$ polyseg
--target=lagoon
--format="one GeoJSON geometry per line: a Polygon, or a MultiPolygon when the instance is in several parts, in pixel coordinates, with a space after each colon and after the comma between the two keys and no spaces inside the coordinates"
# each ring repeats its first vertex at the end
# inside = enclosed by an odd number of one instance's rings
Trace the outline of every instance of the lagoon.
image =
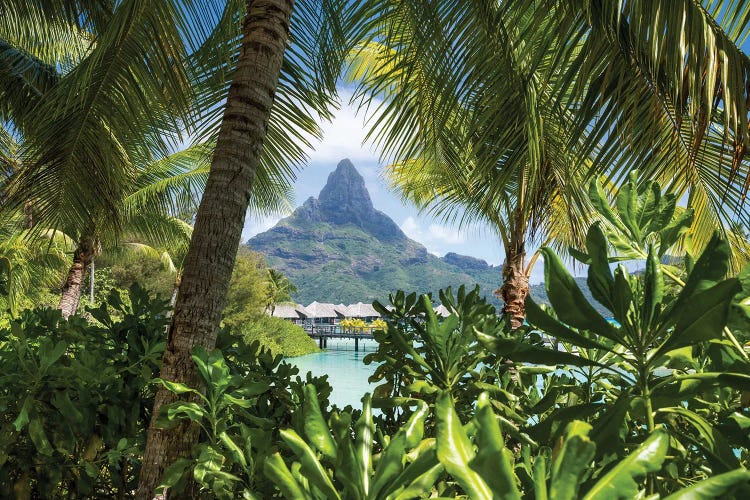
{"type": "Polygon", "coordinates": [[[308,371],[315,376],[328,375],[328,380],[333,389],[329,402],[342,408],[347,405],[351,405],[355,408],[361,408],[361,399],[365,392],[372,393],[376,385],[368,383],[368,379],[375,370],[375,364],[365,365],[363,360],[366,355],[376,350],[377,344],[374,340],[360,340],[359,352],[354,352],[354,341],[349,339],[329,339],[327,349],[321,352],[293,358],[289,358],[285,361],[297,366],[303,379],[308,371]]]}

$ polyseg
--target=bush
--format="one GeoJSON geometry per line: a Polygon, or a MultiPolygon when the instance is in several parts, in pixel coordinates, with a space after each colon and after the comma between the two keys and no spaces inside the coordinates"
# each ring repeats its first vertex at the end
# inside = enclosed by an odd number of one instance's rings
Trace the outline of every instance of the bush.
{"type": "Polygon", "coordinates": [[[299,356],[319,351],[315,341],[309,337],[303,328],[284,319],[266,316],[261,316],[247,321],[239,327],[239,331],[246,343],[258,342],[273,353],[289,357],[299,356]]]}

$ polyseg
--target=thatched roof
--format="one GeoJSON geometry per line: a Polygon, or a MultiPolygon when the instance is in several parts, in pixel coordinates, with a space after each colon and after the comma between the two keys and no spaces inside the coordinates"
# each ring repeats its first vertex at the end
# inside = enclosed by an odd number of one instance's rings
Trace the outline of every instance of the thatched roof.
{"type": "Polygon", "coordinates": [[[339,314],[344,317],[348,316],[348,306],[347,306],[342,303],[334,305],[334,307],[335,311],[339,314]]]}
{"type": "Polygon", "coordinates": [[[371,304],[367,304],[360,302],[347,306],[348,317],[358,318],[371,317],[380,317],[380,315],[374,308],[371,304]]]}
{"type": "Polygon", "coordinates": [[[316,301],[305,307],[305,308],[308,313],[308,317],[313,318],[338,318],[345,317],[344,313],[337,310],[338,307],[330,303],[320,303],[316,301]]]}
{"type": "Polygon", "coordinates": [[[272,316],[287,319],[306,319],[309,315],[308,311],[302,305],[298,304],[279,304],[275,306],[272,316]]]}

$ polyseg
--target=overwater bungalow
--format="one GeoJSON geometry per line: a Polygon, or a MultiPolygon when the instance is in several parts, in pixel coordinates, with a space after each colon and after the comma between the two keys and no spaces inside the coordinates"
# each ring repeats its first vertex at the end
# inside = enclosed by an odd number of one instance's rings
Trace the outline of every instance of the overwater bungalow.
{"type": "Polygon", "coordinates": [[[328,325],[337,324],[346,317],[346,313],[340,310],[340,307],[330,303],[320,303],[316,301],[305,307],[305,308],[308,313],[308,319],[312,321],[313,324],[330,324],[328,325]]]}
{"type": "Polygon", "coordinates": [[[366,322],[371,322],[380,317],[380,315],[374,308],[371,304],[367,304],[360,302],[347,306],[347,317],[352,318],[357,318],[362,319],[366,322]]]}
{"type": "Polygon", "coordinates": [[[300,304],[286,303],[276,305],[271,316],[285,319],[299,325],[303,324],[309,316],[309,313],[304,306],[300,304]]]}

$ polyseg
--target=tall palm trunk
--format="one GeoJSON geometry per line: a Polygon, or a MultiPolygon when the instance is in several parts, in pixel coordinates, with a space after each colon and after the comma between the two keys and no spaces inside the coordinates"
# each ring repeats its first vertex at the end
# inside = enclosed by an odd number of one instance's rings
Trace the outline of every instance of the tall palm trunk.
{"type": "Polygon", "coordinates": [[[73,262],[62,288],[61,298],[58,306],[62,313],[62,316],[66,319],[75,314],[78,308],[83,286],[83,281],[86,268],[91,264],[94,255],[95,247],[93,238],[82,237],[79,241],[73,257],[73,262]]]}
{"type": "MultiPolygon", "coordinates": [[[[183,274],[162,363],[161,378],[199,388],[199,382],[190,353],[196,345],[209,350],[215,347],[216,333],[224,305],[240,240],[252,184],[257,169],[288,37],[293,0],[247,0],[246,16],[243,23],[242,42],[238,63],[229,92],[210,172],[198,212],[191,242],[184,266],[183,274]]],[[[177,400],[177,396],[162,387],[157,391],[136,497],[142,499],[152,498],[165,467],[187,454],[197,439],[198,429],[188,423],[169,430],[156,428],[156,419],[162,407],[177,400]]]]}
{"type": "Polygon", "coordinates": [[[518,328],[523,325],[526,315],[525,301],[530,292],[529,285],[529,279],[526,273],[525,259],[526,255],[525,250],[525,243],[522,238],[511,243],[506,250],[506,256],[502,273],[503,284],[499,291],[500,298],[503,300],[503,313],[505,317],[509,318],[513,329],[518,328]]]}

